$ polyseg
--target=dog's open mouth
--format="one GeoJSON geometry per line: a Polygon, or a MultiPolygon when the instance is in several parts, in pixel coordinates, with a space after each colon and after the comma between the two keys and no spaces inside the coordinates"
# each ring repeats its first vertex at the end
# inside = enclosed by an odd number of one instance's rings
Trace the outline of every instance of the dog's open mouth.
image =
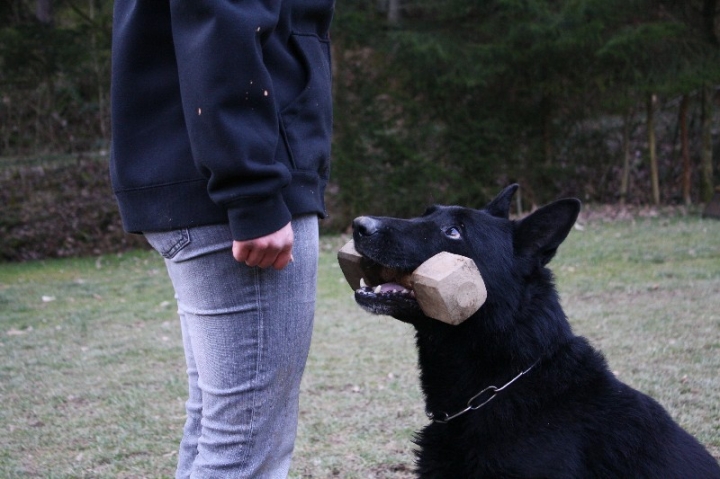
{"type": "Polygon", "coordinates": [[[362,266],[363,277],[360,281],[360,287],[356,293],[372,296],[382,297],[399,296],[414,300],[415,296],[411,272],[394,269],[379,264],[366,257],[363,257],[362,266]]]}
{"type": "Polygon", "coordinates": [[[357,250],[352,240],[342,247],[338,253],[339,264],[348,283],[354,289],[356,302],[365,310],[375,314],[395,316],[398,320],[416,316],[422,312],[415,295],[413,273],[418,265],[397,263],[389,264],[383,261],[378,261],[371,255],[357,250]]]}
{"type": "Polygon", "coordinates": [[[381,265],[363,255],[362,263],[362,277],[360,281],[360,286],[355,292],[356,302],[367,311],[377,314],[393,315],[415,313],[421,311],[413,289],[412,271],[396,269],[381,265]]]}

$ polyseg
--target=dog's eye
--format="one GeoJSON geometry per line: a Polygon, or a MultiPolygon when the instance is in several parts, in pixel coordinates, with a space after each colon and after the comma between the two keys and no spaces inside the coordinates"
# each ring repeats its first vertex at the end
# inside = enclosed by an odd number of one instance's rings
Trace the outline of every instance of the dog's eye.
{"type": "Polygon", "coordinates": [[[461,237],[461,233],[458,227],[453,226],[445,229],[443,232],[446,236],[452,239],[460,239],[461,237]]]}

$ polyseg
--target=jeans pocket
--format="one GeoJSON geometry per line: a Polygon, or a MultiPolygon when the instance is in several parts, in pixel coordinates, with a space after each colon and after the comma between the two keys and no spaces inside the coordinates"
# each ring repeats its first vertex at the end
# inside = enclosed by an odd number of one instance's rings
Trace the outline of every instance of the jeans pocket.
{"type": "Polygon", "coordinates": [[[165,232],[147,232],[143,233],[146,239],[153,248],[166,259],[172,259],[186,246],[190,243],[190,237],[188,229],[179,229],[165,232]]]}

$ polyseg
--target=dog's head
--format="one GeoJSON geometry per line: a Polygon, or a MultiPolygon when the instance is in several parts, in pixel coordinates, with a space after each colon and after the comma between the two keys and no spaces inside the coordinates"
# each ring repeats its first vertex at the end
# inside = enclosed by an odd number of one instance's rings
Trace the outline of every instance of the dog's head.
{"type": "Polygon", "coordinates": [[[488,296],[487,301],[477,313],[465,322],[500,312],[505,315],[522,308],[521,302],[528,299],[527,286],[535,284],[552,286],[550,275],[545,267],[576,221],[581,203],[575,199],[560,200],[537,210],[520,221],[509,220],[509,212],[512,198],[518,186],[513,184],[504,190],[484,208],[480,210],[455,206],[435,206],[428,208],[422,216],[410,219],[365,216],[354,219],[353,236],[356,250],[364,257],[368,270],[374,268],[379,272],[367,285],[356,292],[355,298],[359,305],[372,313],[392,316],[420,328],[426,325],[443,328],[425,316],[403,279],[425,261],[440,252],[446,251],[473,259],[484,279],[488,296]]]}

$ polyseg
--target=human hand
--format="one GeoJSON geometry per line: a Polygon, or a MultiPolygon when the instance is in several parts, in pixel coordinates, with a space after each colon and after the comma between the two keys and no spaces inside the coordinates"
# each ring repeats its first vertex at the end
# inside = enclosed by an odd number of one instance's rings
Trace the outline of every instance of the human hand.
{"type": "Polygon", "coordinates": [[[278,270],[282,269],[288,265],[292,260],[292,251],[294,236],[290,222],[278,231],[262,237],[244,241],[233,241],[232,253],[236,261],[242,262],[251,267],[257,266],[263,268],[267,268],[271,266],[278,270]]]}

